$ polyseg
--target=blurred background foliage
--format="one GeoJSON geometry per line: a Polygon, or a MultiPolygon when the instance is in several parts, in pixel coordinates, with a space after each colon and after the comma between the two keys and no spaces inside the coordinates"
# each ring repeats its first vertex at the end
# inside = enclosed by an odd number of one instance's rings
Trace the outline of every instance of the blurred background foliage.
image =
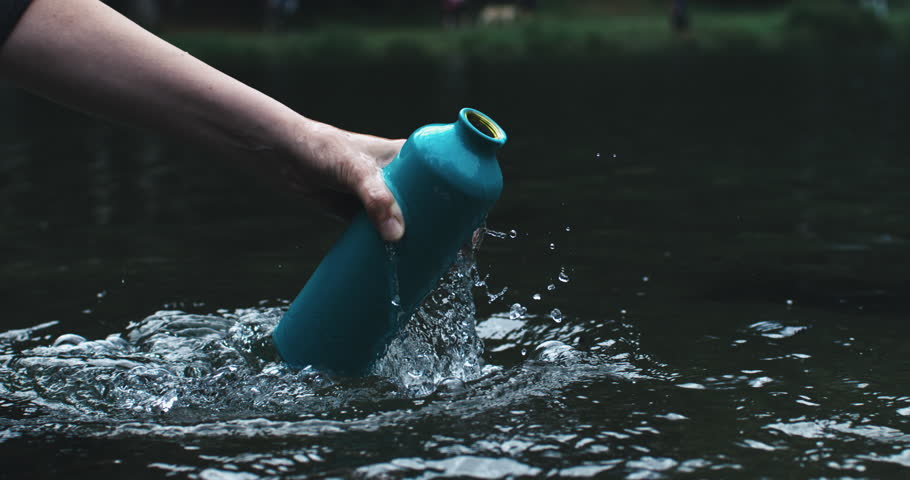
{"type": "Polygon", "coordinates": [[[107,0],[114,7],[189,51],[213,62],[223,58],[255,61],[297,58],[345,61],[394,57],[446,57],[454,54],[493,59],[552,57],[587,57],[677,49],[761,50],[835,48],[839,50],[883,46],[906,47],[910,42],[910,0],[691,0],[683,3],[670,0],[463,0],[456,15],[446,10],[445,1],[409,0],[107,0]],[[686,4],[686,29],[682,32],[672,28],[671,12],[675,3],[686,4]]]}

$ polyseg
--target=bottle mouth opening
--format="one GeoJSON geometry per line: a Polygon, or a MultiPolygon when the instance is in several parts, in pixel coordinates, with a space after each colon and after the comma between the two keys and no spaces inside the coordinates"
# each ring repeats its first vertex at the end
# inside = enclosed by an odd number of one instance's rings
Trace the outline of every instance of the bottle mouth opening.
{"type": "Polygon", "coordinates": [[[461,111],[461,116],[470,127],[478,133],[483,136],[498,143],[505,143],[506,135],[502,128],[491,119],[485,115],[478,111],[470,108],[466,108],[461,111]]]}

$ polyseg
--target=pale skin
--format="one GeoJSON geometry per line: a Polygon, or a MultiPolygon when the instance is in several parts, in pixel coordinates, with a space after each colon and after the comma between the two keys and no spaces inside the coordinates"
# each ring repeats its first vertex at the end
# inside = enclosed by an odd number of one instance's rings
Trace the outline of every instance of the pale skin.
{"type": "Polygon", "coordinates": [[[405,231],[401,209],[381,178],[380,168],[392,160],[404,142],[349,132],[306,118],[264,94],[224,74],[161,39],[96,0],[34,0],[0,50],[0,76],[25,89],[71,107],[122,122],[161,132],[204,146],[215,154],[255,173],[281,189],[306,198],[335,215],[349,216],[360,202],[385,241],[398,241],[405,231]]]}

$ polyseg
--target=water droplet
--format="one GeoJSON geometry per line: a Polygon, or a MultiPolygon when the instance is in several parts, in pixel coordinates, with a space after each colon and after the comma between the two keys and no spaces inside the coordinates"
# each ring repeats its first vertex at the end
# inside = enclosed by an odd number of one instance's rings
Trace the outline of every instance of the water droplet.
{"type": "Polygon", "coordinates": [[[514,229],[509,231],[509,237],[514,239],[515,238],[516,238],[518,234],[516,230],[515,231],[514,229]]]}
{"type": "Polygon", "coordinates": [[[564,268],[561,268],[561,270],[558,276],[559,281],[564,283],[568,283],[570,279],[566,272],[564,268]]]}
{"type": "Polygon", "coordinates": [[[570,232],[571,231],[571,227],[570,226],[566,226],[565,229],[566,232],[570,232]]]}
{"type": "Polygon", "coordinates": [[[486,229],[485,228],[484,233],[495,238],[503,239],[507,237],[507,234],[503,232],[496,231],[491,229],[486,229]]]}
{"type": "Polygon", "coordinates": [[[526,356],[527,354],[527,350],[526,348],[522,348],[521,350],[521,354],[522,356],[526,356]]]}
{"type": "Polygon", "coordinates": [[[556,286],[554,284],[550,284],[547,286],[547,290],[550,291],[552,291],[556,289],[556,286]]]}
{"type": "Polygon", "coordinates": [[[509,314],[509,318],[513,320],[519,319],[524,316],[527,312],[527,308],[518,303],[516,303],[511,306],[509,314]]]}
{"type": "Polygon", "coordinates": [[[492,303],[500,298],[508,291],[508,287],[506,286],[501,289],[498,293],[490,293],[488,289],[487,291],[488,303],[492,303]]]}
{"type": "Polygon", "coordinates": [[[600,153],[596,153],[595,156],[596,159],[600,159],[601,155],[600,153]]]}
{"type": "Polygon", "coordinates": [[[533,300],[541,300],[542,297],[541,296],[539,293],[535,293],[532,297],[533,300]]]}
{"type": "Polygon", "coordinates": [[[549,245],[549,249],[551,250],[555,250],[555,247],[556,249],[555,243],[550,243],[549,245]]]}
{"type": "Polygon", "coordinates": [[[554,322],[559,323],[560,324],[564,317],[562,313],[558,308],[554,308],[550,313],[550,316],[554,322]]]}

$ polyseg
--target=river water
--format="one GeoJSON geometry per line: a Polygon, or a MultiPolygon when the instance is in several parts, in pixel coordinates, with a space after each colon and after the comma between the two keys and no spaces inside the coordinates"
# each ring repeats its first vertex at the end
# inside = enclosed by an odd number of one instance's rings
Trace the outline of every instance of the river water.
{"type": "Polygon", "coordinates": [[[269,192],[203,151],[73,113],[11,89],[0,91],[0,283],[4,297],[0,324],[0,478],[185,478],[206,480],[272,478],[598,477],[640,479],[683,478],[875,478],[907,476],[910,465],[910,358],[907,290],[908,238],[909,71],[905,52],[880,50],[847,54],[678,53],[572,62],[393,61],[365,64],[222,66],[307,115],[354,130],[401,137],[426,122],[452,122],[459,107],[474,106],[501,123],[511,140],[500,155],[506,186],[475,255],[463,257],[368,378],[349,379],[287,369],[275,356],[268,333],[343,226],[269,192]]]}

